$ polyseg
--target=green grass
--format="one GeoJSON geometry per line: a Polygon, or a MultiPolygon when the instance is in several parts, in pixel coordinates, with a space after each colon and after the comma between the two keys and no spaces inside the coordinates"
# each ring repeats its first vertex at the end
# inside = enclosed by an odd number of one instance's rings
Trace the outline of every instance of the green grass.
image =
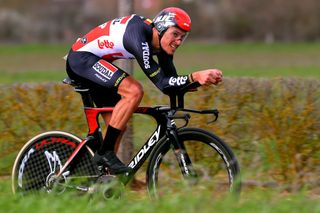
{"type": "Polygon", "coordinates": [[[169,213],[184,212],[188,213],[201,212],[237,212],[241,213],[258,212],[281,212],[285,213],[289,212],[310,213],[320,211],[320,204],[316,198],[311,198],[307,195],[303,193],[295,194],[281,194],[274,190],[259,189],[254,191],[248,191],[242,194],[239,200],[230,196],[214,199],[210,196],[208,192],[195,196],[190,190],[186,189],[179,193],[162,198],[158,200],[151,200],[144,191],[135,192],[128,189],[124,192],[124,196],[118,200],[113,200],[105,201],[98,193],[91,197],[84,195],[81,196],[73,193],[60,195],[48,194],[43,194],[36,196],[27,196],[23,197],[12,194],[10,190],[10,180],[7,178],[2,178],[0,182],[0,204],[2,212],[46,212],[50,213],[63,212],[128,212],[126,213],[134,212],[145,213],[154,212],[164,212],[169,213]]]}
{"type": "MultiPolygon", "coordinates": [[[[217,68],[221,69],[226,77],[237,77],[241,76],[258,77],[294,76],[314,78],[312,77],[320,78],[320,43],[277,43],[273,44],[257,43],[225,43],[219,44],[208,42],[203,42],[187,41],[177,52],[175,56],[175,62],[177,69],[180,74],[186,74],[193,71],[211,68],[217,68]]],[[[22,44],[18,45],[8,44],[0,45],[0,72],[1,74],[0,83],[29,82],[52,81],[60,81],[65,75],[65,62],[62,58],[69,50],[70,44],[22,44]]],[[[135,63],[134,74],[139,80],[148,79],[135,63]]]]}
{"type": "Polygon", "coordinates": [[[60,81],[65,75],[65,62],[62,57],[67,53],[69,48],[67,45],[59,44],[29,44],[13,45],[5,44],[0,46],[0,72],[1,74],[0,83],[30,82],[53,81],[60,81]]]}

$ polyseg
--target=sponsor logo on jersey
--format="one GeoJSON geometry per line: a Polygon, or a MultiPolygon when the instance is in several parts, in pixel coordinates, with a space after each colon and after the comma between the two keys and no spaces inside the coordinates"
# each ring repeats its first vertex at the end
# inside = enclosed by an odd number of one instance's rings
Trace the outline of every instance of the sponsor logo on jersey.
{"type": "Polygon", "coordinates": [[[98,60],[98,62],[94,64],[92,68],[98,73],[101,75],[99,76],[100,75],[96,75],[97,77],[104,81],[105,83],[106,81],[111,79],[114,73],[114,71],[109,69],[101,63],[98,60]],[[99,77],[103,77],[102,79],[99,77]],[[104,80],[103,78],[104,78],[105,78],[104,80]]]}
{"type": "Polygon", "coordinates": [[[95,76],[102,81],[106,83],[107,81],[107,79],[106,79],[97,73],[95,73],[95,76]]]}
{"type": "Polygon", "coordinates": [[[88,40],[87,41],[87,37],[82,37],[80,41],[82,44],[86,44],[88,40]]]}
{"type": "Polygon", "coordinates": [[[186,84],[188,77],[186,76],[181,76],[177,77],[171,77],[169,80],[169,85],[173,86],[178,85],[178,86],[186,84]]]}
{"type": "Polygon", "coordinates": [[[149,69],[150,67],[150,63],[149,59],[150,55],[150,51],[149,46],[147,42],[142,42],[142,46],[143,56],[144,67],[145,69],[149,69]]]}
{"type": "Polygon", "coordinates": [[[151,78],[154,77],[160,73],[160,70],[158,70],[154,72],[149,75],[151,78]]]}
{"type": "Polygon", "coordinates": [[[122,18],[115,18],[112,22],[113,25],[116,25],[114,24],[120,23],[122,18]]]}
{"type": "Polygon", "coordinates": [[[123,73],[116,81],[114,85],[116,88],[119,84],[127,75],[126,73],[123,73]]]}
{"type": "Polygon", "coordinates": [[[97,42],[98,42],[98,46],[101,50],[102,49],[106,48],[113,49],[114,45],[114,43],[112,42],[107,41],[109,40],[102,40],[102,41],[98,39],[97,42]]]}

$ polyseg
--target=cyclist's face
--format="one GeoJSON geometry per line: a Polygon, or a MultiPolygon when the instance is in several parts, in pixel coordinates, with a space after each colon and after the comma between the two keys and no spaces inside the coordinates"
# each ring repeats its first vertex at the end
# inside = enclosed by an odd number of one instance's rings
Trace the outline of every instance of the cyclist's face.
{"type": "Polygon", "coordinates": [[[173,55],[177,48],[181,45],[185,38],[187,34],[186,32],[176,27],[169,27],[165,33],[163,35],[160,42],[161,42],[161,46],[162,48],[167,54],[172,55],[173,55]]]}

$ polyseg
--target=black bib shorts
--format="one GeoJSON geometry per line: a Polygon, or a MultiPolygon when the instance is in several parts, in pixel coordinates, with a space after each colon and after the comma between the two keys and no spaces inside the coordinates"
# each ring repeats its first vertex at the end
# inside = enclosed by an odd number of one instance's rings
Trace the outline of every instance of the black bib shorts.
{"type": "Polygon", "coordinates": [[[121,96],[117,93],[118,87],[123,79],[129,76],[126,72],[109,62],[89,52],[77,52],[70,50],[67,61],[66,66],[66,70],[69,77],[74,80],[80,83],[89,88],[90,94],[94,102],[97,107],[111,107],[115,106],[117,102],[121,99],[121,96]]]}

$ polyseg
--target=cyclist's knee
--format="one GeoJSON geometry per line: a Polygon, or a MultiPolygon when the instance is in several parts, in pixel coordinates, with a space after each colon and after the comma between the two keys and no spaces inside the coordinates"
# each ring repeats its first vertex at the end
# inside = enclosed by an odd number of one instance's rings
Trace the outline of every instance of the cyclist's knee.
{"type": "Polygon", "coordinates": [[[140,102],[144,94],[143,88],[141,84],[137,81],[134,79],[130,77],[127,77],[127,78],[123,80],[119,87],[118,92],[121,95],[126,98],[128,98],[136,102],[140,102]]]}
{"type": "Polygon", "coordinates": [[[135,98],[139,100],[141,100],[144,94],[143,88],[141,84],[137,82],[137,84],[133,84],[131,90],[132,88],[131,92],[131,95],[135,98]]]}

